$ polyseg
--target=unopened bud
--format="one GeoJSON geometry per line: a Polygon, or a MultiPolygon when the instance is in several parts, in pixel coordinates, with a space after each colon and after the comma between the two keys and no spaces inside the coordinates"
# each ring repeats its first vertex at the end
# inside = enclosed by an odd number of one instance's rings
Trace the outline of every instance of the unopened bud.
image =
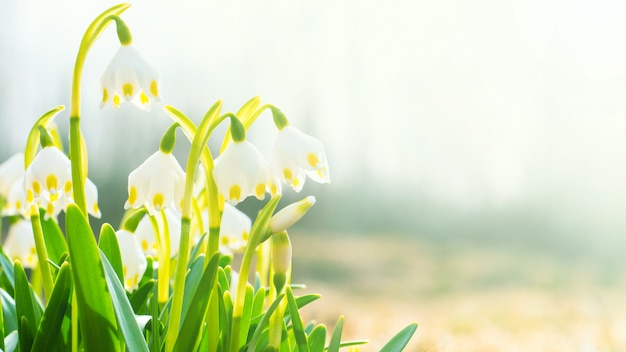
{"type": "Polygon", "coordinates": [[[272,256],[272,264],[274,272],[274,284],[278,292],[280,292],[286,283],[287,278],[287,274],[291,265],[292,253],[292,249],[289,237],[286,231],[282,231],[282,232],[275,234],[273,239],[272,256]]]}
{"type": "Polygon", "coordinates": [[[313,196],[309,196],[299,201],[291,204],[283,208],[272,217],[270,221],[269,228],[271,232],[276,234],[289,228],[302,218],[307,211],[315,204],[316,199],[313,196]]]}

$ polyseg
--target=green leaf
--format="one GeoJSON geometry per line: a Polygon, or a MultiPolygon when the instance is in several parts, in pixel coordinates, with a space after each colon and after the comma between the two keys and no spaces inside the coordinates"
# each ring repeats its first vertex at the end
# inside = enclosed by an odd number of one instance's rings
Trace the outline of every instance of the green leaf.
{"type": "Polygon", "coordinates": [[[244,306],[241,318],[240,335],[240,341],[239,346],[240,348],[244,346],[247,340],[248,336],[248,330],[250,326],[254,301],[254,296],[253,287],[247,284],[245,294],[244,306]]]}
{"type": "Polygon", "coordinates": [[[120,282],[124,283],[124,273],[122,260],[119,245],[115,231],[112,226],[107,223],[104,223],[101,228],[98,246],[99,246],[100,250],[104,253],[115,272],[120,282]]]}
{"type": "Polygon", "coordinates": [[[270,306],[263,316],[259,322],[253,335],[250,341],[249,345],[247,349],[248,352],[255,352],[257,345],[260,340],[262,333],[268,329],[264,328],[267,326],[270,318],[274,311],[276,310],[284,296],[284,294],[280,294],[276,299],[270,306]]]}
{"type": "Polygon", "coordinates": [[[309,352],[308,345],[306,335],[304,331],[303,324],[299,313],[298,306],[292,292],[291,288],[287,285],[286,292],[288,305],[290,313],[294,335],[299,352],[309,352]]]}
{"type": "Polygon", "coordinates": [[[418,325],[417,323],[412,323],[403,329],[392,338],[386,345],[382,347],[381,352],[401,352],[405,347],[409,341],[412,337],[416,330],[418,325]]]}
{"type": "Polygon", "coordinates": [[[118,351],[120,345],[117,334],[118,329],[112,301],[110,296],[100,255],[93,233],[82,211],[74,204],[68,204],[66,211],[66,225],[72,270],[74,282],[83,342],[87,351],[118,351]]]}
{"type": "Polygon", "coordinates": [[[61,331],[63,320],[66,315],[66,311],[69,306],[69,302],[71,291],[71,277],[70,264],[66,262],[62,266],[57,277],[50,299],[41,321],[32,346],[32,351],[43,351],[57,345],[62,337],[61,331]]]}
{"type": "Polygon", "coordinates": [[[64,253],[68,252],[67,244],[64,236],[59,226],[54,219],[51,218],[45,219],[45,211],[40,208],[40,217],[42,229],[44,236],[44,240],[48,255],[49,260],[55,263],[60,263],[64,253]]]}
{"type": "Polygon", "coordinates": [[[14,273],[12,259],[11,261],[2,250],[0,253],[0,268],[2,269],[3,283],[5,283],[3,287],[12,297],[14,293],[14,273]]]}
{"type": "MultiPolygon", "coordinates": [[[[203,274],[204,262],[204,255],[200,255],[190,266],[190,269],[185,280],[184,293],[195,292],[197,289],[203,274]]],[[[183,300],[183,304],[181,312],[182,317],[186,316],[190,306],[193,297],[189,294],[185,294],[183,300]]],[[[204,288],[208,290],[210,288],[204,288]]]]}
{"type": "Polygon", "coordinates": [[[127,298],[126,293],[119,280],[117,280],[117,274],[103,252],[101,257],[105,272],[107,285],[111,293],[112,300],[118,325],[126,344],[128,351],[138,351],[147,352],[149,351],[143,335],[138,325],[131,305],[127,298]]]}
{"type": "Polygon", "coordinates": [[[133,311],[137,314],[148,314],[147,305],[148,299],[150,295],[155,284],[155,280],[151,280],[146,282],[142,285],[130,295],[129,300],[133,308],[133,311]]]}
{"type": "Polygon", "coordinates": [[[309,294],[295,298],[296,303],[299,309],[321,298],[321,295],[317,294],[309,294]]]}
{"type": "Polygon", "coordinates": [[[10,332],[18,330],[17,321],[17,316],[15,304],[14,300],[4,289],[0,289],[0,297],[2,304],[2,309],[4,320],[4,334],[1,336],[7,336],[10,332]]]}
{"type": "Polygon", "coordinates": [[[325,325],[321,324],[314,328],[308,337],[309,352],[324,352],[325,344],[326,340],[327,330],[325,325]]]}
{"type": "Polygon", "coordinates": [[[17,330],[14,330],[6,336],[4,340],[5,348],[4,352],[11,352],[18,351],[18,343],[19,339],[17,330]]]}
{"type": "Polygon", "coordinates": [[[17,260],[14,265],[15,281],[15,299],[18,327],[18,331],[20,350],[27,351],[31,350],[32,339],[36,332],[35,330],[39,323],[41,316],[41,307],[36,305],[38,304],[33,295],[32,290],[22,264],[17,260]]]}
{"type": "MultiPolygon", "coordinates": [[[[219,259],[219,253],[216,253],[210,260],[204,271],[199,283],[198,287],[195,291],[189,307],[188,313],[182,317],[182,323],[174,347],[173,351],[195,351],[201,337],[202,324],[207,308],[211,294],[214,290],[213,287],[215,284],[219,259]]],[[[170,325],[170,329],[175,328],[170,325]]]]}
{"type": "Polygon", "coordinates": [[[266,296],[266,289],[262,287],[257,290],[257,291],[255,295],[254,300],[252,312],[252,317],[256,317],[263,313],[262,312],[266,296]]]}
{"type": "Polygon", "coordinates": [[[327,348],[328,352],[338,352],[340,347],[341,342],[341,338],[344,320],[344,316],[340,316],[335,326],[331,339],[327,348]]]}

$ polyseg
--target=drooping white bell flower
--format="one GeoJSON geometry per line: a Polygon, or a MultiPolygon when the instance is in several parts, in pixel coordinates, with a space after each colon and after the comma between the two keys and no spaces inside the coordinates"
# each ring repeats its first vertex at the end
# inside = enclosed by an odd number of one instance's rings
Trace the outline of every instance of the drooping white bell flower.
{"type": "Polygon", "coordinates": [[[7,237],[3,245],[3,250],[10,259],[14,260],[19,259],[22,263],[24,267],[34,269],[37,265],[37,255],[34,237],[30,220],[22,219],[10,227],[7,237]]]}
{"type": "MultiPolygon", "coordinates": [[[[154,227],[149,217],[150,216],[144,216],[139,222],[135,231],[136,238],[144,254],[156,257],[159,249],[154,227]]],[[[181,225],[181,214],[172,208],[168,208],[164,210],[166,216],[169,234],[170,244],[170,257],[177,255],[179,248],[181,225]]],[[[155,215],[156,220],[160,235],[163,236],[165,227],[160,214],[155,215]]]]}
{"type": "Polygon", "coordinates": [[[28,210],[26,206],[26,194],[24,186],[24,174],[20,178],[13,182],[8,192],[5,204],[0,215],[7,216],[21,215],[27,219],[29,216],[28,210]]]}
{"type": "Polygon", "coordinates": [[[147,267],[147,261],[144,254],[141,249],[135,235],[127,230],[122,229],[116,232],[117,239],[119,244],[121,257],[123,266],[124,284],[126,289],[132,292],[138,287],[139,280],[143,275],[147,267]]]}
{"type": "Polygon", "coordinates": [[[149,110],[153,101],[160,101],[158,81],[158,72],[154,65],[147,60],[132,44],[127,45],[122,45],[109,64],[101,78],[102,92],[101,108],[111,101],[114,108],[118,108],[121,104],[123,99],[126,101],[131,101],[139,107],[145,110],[149,110]]]}
{"type": "Polygon", "coordinates": [[[275,144],[272,159],[272,169],[281,180],[298,192],[302,189],[306,176],[319,183],[330,183],[329,169],[328,164],[322,143],[317,139],[308,135],[293,127],[289,126],[285,126],[278,133],[275,144]]]}
{"type": "Polygon", "coordinates": [[[7,198],[10,189],[14,182],[23,176],[24,172],[24,153],[19,153],[14,155],[1,164],[0,165],[0,197],[7,198]]]}
{"type": "MultiPolygon", "coordinates": [[[[29,207],[35,205],[44,208],[48,214],[57,213],[66,206],[67,200],[71,197],[72,187],[71,165],[69,159],[64,153],[54,146],[44,147],[37,155],[25,172],[25,180],[24,185],[26,193],[26,200],[29,207]]],[[[33,211],[31,208],[31,215],[33,211]]]]}
{"type": "Polygon", "coordinates": [[[213,175],[219,192],[225,200],[235,205],[242,201],[249,196],[253,195],[260,200],[264,199],[266,190],[271,191],[269,184],[270,176],[268,165],[258,150],[250,142],[244,141],[236,141],[229,144],[221,155],[216,159],[213,171],[213,175]]]}
{"type": "Polygon", "coordinates": [[[101,212],[98,203],[98,191],[96,186],[88,177],[85,182],[85,194],[87,206],[87,210],[89,214],[90,214],[96,218],[101,218],[101,212]]]}
{"type": "Polygon", "coordinates": [[[129,183],[128,188],[129,196],[125,206],[126,209],[130,207],[137,208],[145,205],[149,213],[152,214],[170,206],[179,209],[184,195],[185,179],[185,173],[176,159],[171,153],[165,153],[159,150],[153,154],[147,159],[136,169],[130,173],[128,180],[129,183]]]}
{"type": "Polygon", "coordinates": [[[225,203],[223,213],[221,218],[220,233],[220,251],[226,254],[234,252],[240,252],[244,250],[247,244],[252,224],[251,220],[248,216],[237,208],[228,203],[225,203]]]}

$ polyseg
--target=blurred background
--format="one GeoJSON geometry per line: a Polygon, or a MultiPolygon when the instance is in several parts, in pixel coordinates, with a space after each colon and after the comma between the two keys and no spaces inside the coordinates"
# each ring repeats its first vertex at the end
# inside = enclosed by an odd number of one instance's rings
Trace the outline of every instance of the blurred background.
{"type": "MultiPolygon", "coordinates": [[[[620,313],[626,236],[626,103],[626,4],[622,0],[392,1],[137,1],[123,16],[132,31],[135,45],[160,68],[162,103],[177,107],[197,122],[217,99],[224,99],[224,111],[235,111],[254,95],[281,108],[294,125],[325,142],[333,183],[321,186],[308,181],[302,194],[285,193],[291,201],[312,193],[319,202],[292,233],[295,251],[294,276],[332,302],[310,312],[311,318],[332,320],[342,313],[357,326],[349,334],[355,338],[384,335],[383,341],[412,320],[422,324],[409,350],[463,350],[626,350],[626,321],[620,313]]],[[[92,19],[115,2],[9,0],[0,5],[0,161],[22,149],[31,124],[51,107],[69,104],[72,69],[82,34],[92,19]]],[[[156,150],[161,135],[171,122],[158,104],[148,114],[130,105],[100,110],[100,76],[119,45],[112,28],[93,46],[83,75],[82,126],[90,154],[89,176],[99,187],[103,221],[117,224],[126,198],[127,174],[156,150]]],[[[253,128],[251,139],[268,154],[274,130],[269,116],[263,116],[253,128]]],[[[182,165],[189,145],[181,136],[176,152],[182,165]]],[[[66,111],[55,120],[64,132],[68,127],[66,111]]],[[[258,205],[251,201],[243,206],[253,210],[258,205]]],[[[370,350],[376,350],[376,336],[370,350]]]]}

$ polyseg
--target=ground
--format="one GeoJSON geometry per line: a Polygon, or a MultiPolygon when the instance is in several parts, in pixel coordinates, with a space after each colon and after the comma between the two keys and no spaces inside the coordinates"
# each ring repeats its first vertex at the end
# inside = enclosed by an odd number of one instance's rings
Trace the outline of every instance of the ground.
{"type": "Polygon", "coordinates": [[[376,235],[291,233],[294,250],[294,282],[307,284],[306,292],[320,293],[324,297],[303,310],[304,318],[319,321],[332,328],[340,314],[345,316],[344,339],[368,339],[371,343],[362,347],[360,351],[377,351],[396,332],[412,322],[420,323],[417,332],[405,351],[622,351],[626,350],[626,286],[622,284],[622,267],[593,257],[541,251],[528,246],[489,245],[467,242],[460,244],[453,241],[427,241],[395,235],[376,235]]]}

